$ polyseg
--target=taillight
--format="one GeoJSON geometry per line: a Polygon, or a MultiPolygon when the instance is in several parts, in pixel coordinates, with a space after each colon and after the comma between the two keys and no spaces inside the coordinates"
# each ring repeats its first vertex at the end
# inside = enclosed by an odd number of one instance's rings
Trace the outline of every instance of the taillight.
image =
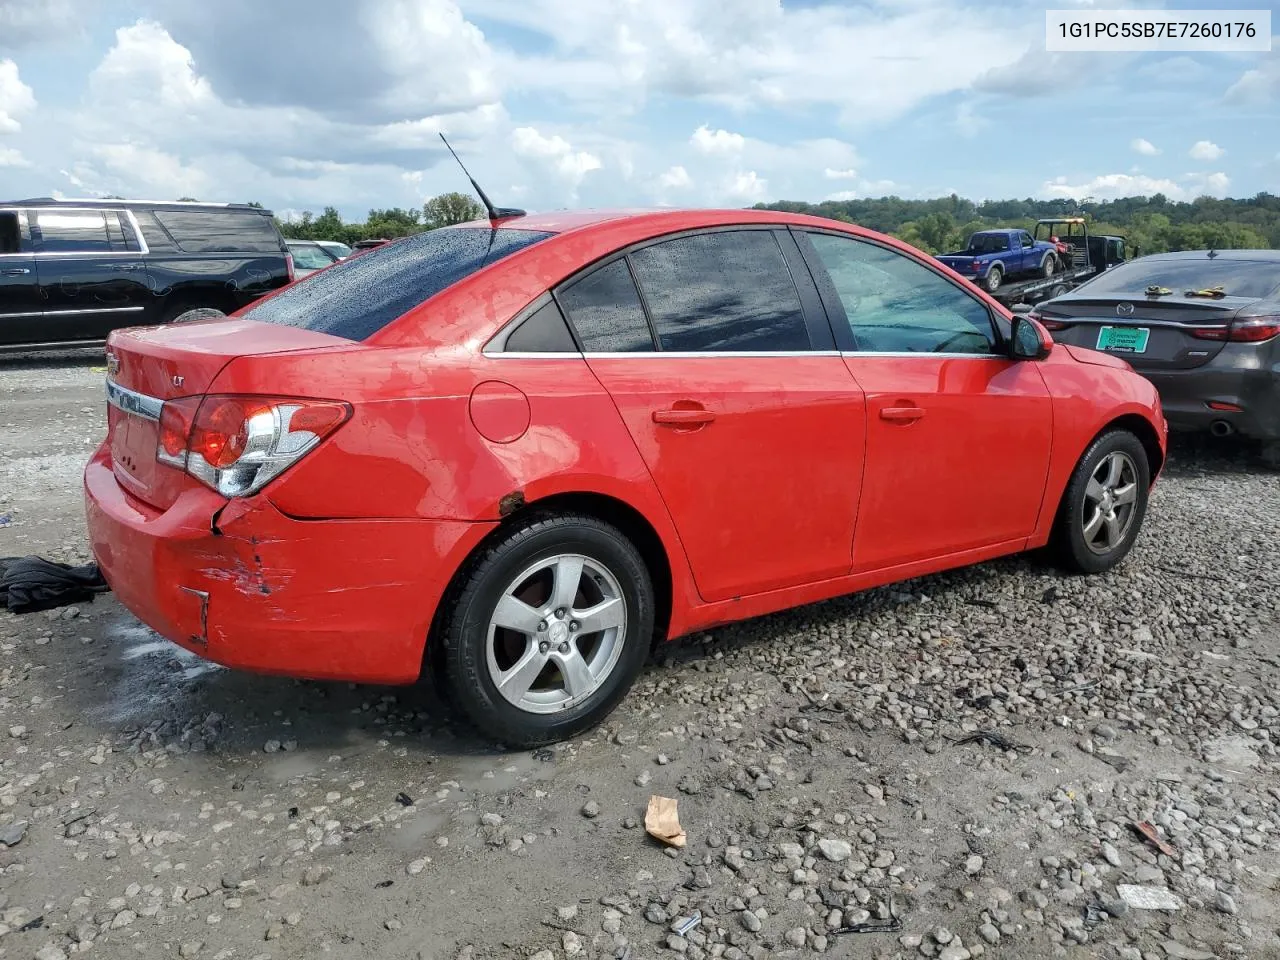
{"type": "Polygon", "coordinates": [[[188,474],[227,497],[247,496],[254,493],[303,457],[351,416],[350,405],[335,401],[277,397],[214,395],[166,402],[161,413],[157,461],[186,470],[188,474]]]}
{"type": "Polygon", "coordinates": [[[291,253],[286,253],[285,257],[287,269],[287,278],[290,283],[294,282],[296,278],[296,275],[294,259],[291,253]]]}
{"type": "Polygon", "coordinates": [[[1232,342],[1257,343],[1269,340],[1280,334],[1280,317],[1254,317],[1222,326],[1195,328],[1190,331],[1192,336],[1199,339],[1232,342]]]}
{"type": "Polygon", "coordinates": [[[1053,331],[1060,331],[1068,328],[1068,324],[1064,321],[1044,316],[1033,310],[1030,315],[1033,319],[1037,320],[1046,330],[1053,331]]]}

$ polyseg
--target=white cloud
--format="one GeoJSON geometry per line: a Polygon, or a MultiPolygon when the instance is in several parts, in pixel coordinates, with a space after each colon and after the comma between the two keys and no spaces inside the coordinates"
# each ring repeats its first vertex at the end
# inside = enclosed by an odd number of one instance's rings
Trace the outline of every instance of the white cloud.
{"type": "Polygon", "coordinates": [[[21,80],[17,64],[11,60],[0,60],[0,134],[11,134],[19,132],[21,128],[19,117],[35,109],[36,103],[33,90],[21,80]]]}
{"type": "Polygon", "coordinates": [[[837,180],[856,179],[858,175],[856,168],[836,169],[828,167],[824,169],[824,177],[828,179],[837,180]]]}
{"type": "Polygon", "coordinates": [[[91,11],[88,0],[0,0],[0,52],[17,49],[38,41],[66,39],[80,34],[86,13],[91,11]]]}
{"type": "Polygon", "coordinates": [[[1144,156],[1155,156],[1160,154],[1162,151],[1149,141],[1143,138],[1136,138],[1131,141],[1130,146],[1133,151],[1144,156]]]}
{"type": "Polygon", "coordinates": [[[706,124],[697,127],[690,139],[691,145],[698,151],[705,154],[728,153],[738,152],[742,150],[746,141],[742,135],[721,129],[712,131],[706,124]]]}
{"type": "Polygon", "coordinates": [[[728,182],[724,191],[728,198],[750,204],[762,201],[766,198],[768,191],[767,181],[759,176],[755,171],[751,170],[733,175],[728,182]]]}
{"type": "Polygon", "coordinates": [[[549,161],[558,174],[572,186],[576,187],[587,173],[601,169],[602,163],[599,157],[586,151],[575,151],[569,142],[557,134],[545,136],[535,128],[527,126],[515,129],[512,134],[512,147],[518,155],[549,161]]]}
{"type": "Polygon", "coordinates": [[[985,118],[977,114],[972,103],[967,102],[961,104],[957,109],[955,117],[951,125],[962,137],[969,139],[976,137],[983,129],[990,125],[985,118]]]}
{"type": "Polygon", "coordinates": [[[30,167],[31,163],[16,148],[0,146],[0,168],[7,167],[13,168],[22,167],[30,167]]]}
{"type": "Polygon", "coordinates": [[[1214,161],[1222,157],[1226,151],[1215,143],[1207,140],[1202,140],[1195,143],[1188,152],[1188,156],[1196,160],[1210,162],[1214,161]]]}
{"type": "Polygon", "coordinates": [[[1230,186],[1230,178],[1221,172],[1209,174],[1190,174],[1179,179],[1150,177],[1145,175],[1117,173],[1100,175],[1087,180],[1075,182],[1066,177],[1060,177],[1042,184],[1039,195],[1048,198],[1094,199],[1099,201],[1129,197],[1162,194],[1172,200],[1191,200],[1203,195],[1225,197],[1230,186]]]}
{"type": "Polygon", "coordinates": [[[845,202],[859,199],[860,195],[856,190],[843,190],[827,195],[823,200],[835,202],[845,202]]]}
{"type": "Polygon", "coordinates": [[[666,170],[659,178],[659,186],[666,189],[680,189],[692,186],[693,180],[684,166],[676,165],[666,170]]]}
{"type": "Polygon", "coordinates": [[[1225,100],[1230,103],[1246,103],[1271,105],[1280,93],[1280,35],[1274,35],[1272,39],[1272,52],[1264,57],[1259,65],[1244,72],[1228,89],[1225,94],[1225,100]]]}
{"type": "Polygon", "coordinates": [[[194,196],[198,198],[207,196],[212,183],[209,173],[186,164],[178,157],[146,146],[127,142],[97,145],[93,149],[93,153],[107,173],[147,184],[154,195],[162,197],[194,196]]]}

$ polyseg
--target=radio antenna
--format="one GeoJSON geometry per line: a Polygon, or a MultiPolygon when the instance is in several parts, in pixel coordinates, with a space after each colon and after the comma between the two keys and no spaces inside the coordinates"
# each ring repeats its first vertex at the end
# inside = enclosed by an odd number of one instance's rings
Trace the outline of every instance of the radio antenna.
{"type": "Polygon", "coordinates": [[[471,184],[486,210],[489,219],[492,223],[502,218],[518,217],[526,215],[526,211],[516,208],[495,208],[486,194],[469,172],[445,137],[442,131],[439,136],[471,184]]]}

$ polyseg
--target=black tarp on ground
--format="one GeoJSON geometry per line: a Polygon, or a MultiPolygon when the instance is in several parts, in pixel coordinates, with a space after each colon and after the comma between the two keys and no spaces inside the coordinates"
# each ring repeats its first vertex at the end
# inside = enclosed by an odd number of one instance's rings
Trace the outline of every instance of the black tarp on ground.
{"type": "Polygon", "coordinates": [[[92,601],[95,594],[107,591],[109,588],[95,563],[73,566],[32,556],[0,558],[0,605],[18,614],[44,610],[80,602],[92,601]]]}

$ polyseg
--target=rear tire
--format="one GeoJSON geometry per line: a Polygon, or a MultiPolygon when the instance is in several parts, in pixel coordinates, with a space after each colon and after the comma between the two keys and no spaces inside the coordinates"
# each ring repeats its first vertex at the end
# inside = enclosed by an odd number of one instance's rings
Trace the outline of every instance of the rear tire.
{"type": "Polygon", "coordinates": [[[1003,281],[1003,270],[999,265],[995,265],[990,268],[984,282],[985,289],[991,293],[995,293],[1000,287],[1003,281]]]}
{"type": "Polygon", "coordinates": [[[1074,573],[1098,574],[1113,568],[1127,556],[1140,530],[1146,512],[1150,482],[1150,468],[1145,448],[1135,435],[1125,430],[1113,430],[1096,439],[1080,458],[1065,492],[1055,524],[1052,542],[1060,564],[1074,573]]]}
{"type": "Polygon", "coordinates": [[[450,697],[480,729],[506,745],[528,747],[564,740],[599,724],[627,694],[648,657],[654,626],[654,592],[648,570],[637,550],[619,530],[589,516],[540,516],[513,528],[476,556],[450,601],[440,654],[450,697]]]}
{"type": "Polygon", "coordinates": [[[1055,274],[1057,265],[1054,253],[1049,253],[1044,256],[1040,269],[1041,276],[1046,279],[1050,278],[1055,274]]]}

